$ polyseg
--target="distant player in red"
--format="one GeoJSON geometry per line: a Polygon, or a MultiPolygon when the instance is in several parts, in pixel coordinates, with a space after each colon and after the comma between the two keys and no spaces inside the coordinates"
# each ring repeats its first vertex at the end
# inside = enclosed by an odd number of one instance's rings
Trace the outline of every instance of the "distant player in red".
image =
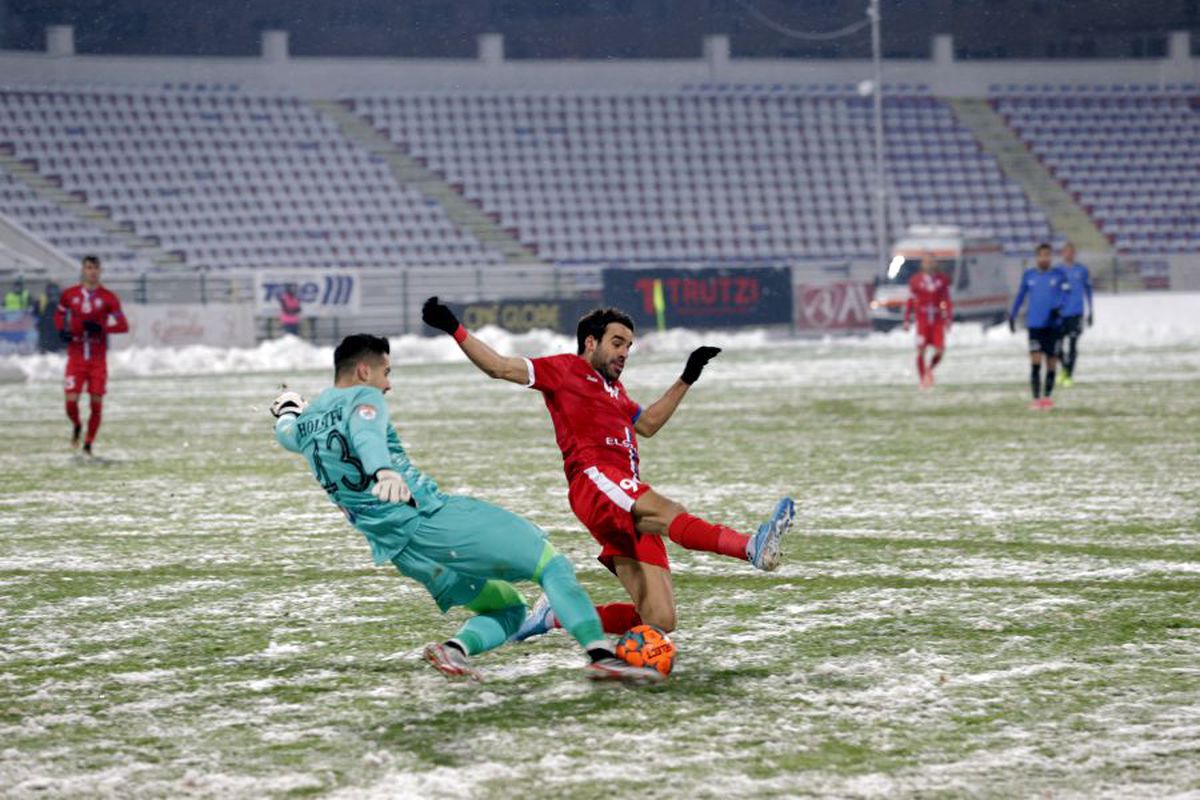
{"type": "MultiPolygon", "coordinates": [[[[789,497],[779,501],[771,517],[752,536],[690,515],[682,505],[654,491],[641,477],[637,436],[653,436],[668,420],[718,348],[701,347],[692,353],[680,378],[655,402],[645,409],[629,398],[619,380],[634,339],[632,319],[616,309],[598,309],[581,318],[577,331],[578,353],[531,359],[502,356],[461,327],[453,313],[435,297],[426,301],[422,317],[430,326],[452,334],[470,360],[488,375],[542,391],[562,451],[572,510],[602,547],[599,560],[616,575],[634,603],[601,605],[598,610],[606,632],[620,633],[644,621],[669,631],[676,627],[676,607],[663,534],[684,548],[716,553],[752,563],[759,570],[776,570],[781,558],[780,540],[791,524],[795,506],[789,497]]],[[[520,640],[543,632],[556,625],[549,607],[539,601],[514,639],[520,640]]]]}
{"type": "Polygon", "coordinates": [[[54,325],[67,345],[68,356],[64,382],[66,413],[73,425],[72,447],[79,447],[82,428],[78,402],[81,393],[86,389],[90,395],[90,414],[83,449],[89,456],[101,421],[103,396],[106,391],[108,334],[128,332],[129,328],[117,295],[100,284],[101,265],[98,257],[88,255],[82,259],[81,283],[64,290],[54,316],[54,325]]]}
{"type": "Polygon", "coordinates": [[[945,346],[945,335],[949,331],[953,318],[953,309],[949,287],[949,277],[936,269],[936,262],[932,254],[926,254],[922,260],[920,271],[913,275],[909,283],[910,294],[906,306],[904,320],[904,331],[909,330],[910,320],[915,313],[917,321],[917,367],[921,388],[930,388],[934,385],[933,371],[943,357],[945,346]],[[927,365],[925,356],[926,349],[932,347],[934,352],[927,365]]]}

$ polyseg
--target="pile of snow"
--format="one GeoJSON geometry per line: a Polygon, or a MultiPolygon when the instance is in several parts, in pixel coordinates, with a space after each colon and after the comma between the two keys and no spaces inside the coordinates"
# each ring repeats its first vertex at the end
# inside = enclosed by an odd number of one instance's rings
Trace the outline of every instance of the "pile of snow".
{"type": "MultiPolygon", "coordinates": [[[[128,348],[109,355],[109,372],[115,376],[178,375],[281,372],[330,369],[332,362],[332,347],[316,346],[289,336],[245,348],[220,348],[200,345],[177,348],[128,348]]],[[[1096,297],[1096,326],[1085,333],[1090,343],[1147,347],[1200,344],[1200,293],[1141,293],[1124,295],[1100,295],[1096,297]]],[[[782,340],[759,330],[700,333],[682,328],[660,333],[642,333],[636,346],[640,353],[685,353],[703,343],[740,351],[774,347],[826,347],[830,345],[869,348],[911,348],[913,336],[898,329],[886,334],[822,340],[782,340]]],[[[575,351],[574,338],[543,330],[517,335],[490,326],[475,333],[502,353],[531,356],[575,351]]],[[[406,335],[390,339],[394,363],[455,363],[464,359],[456,344],[447,336],[406,335]]],[[[0,357],[0,376],[37,381],[60,381],[66,361],[63,353],[0,357]]],[[[1015,339],[1004,325],[985,330],[974,324],[959,324],[953,329],[949,344],[955,348],[1011,348],[1015,339]]]]}

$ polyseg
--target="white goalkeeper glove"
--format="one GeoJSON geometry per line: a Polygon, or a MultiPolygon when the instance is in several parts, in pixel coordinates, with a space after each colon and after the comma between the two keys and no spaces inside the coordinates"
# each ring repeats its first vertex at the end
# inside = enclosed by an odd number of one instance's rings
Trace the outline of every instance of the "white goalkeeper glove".
{"type": "Polygon", "coordinates": [[[297,392],[290,390],[285,390],[274,400],[270,408],[270,411],[274,417],[278,418],[285,414],[298,415],[304,411],[307,406],[305,399],[297,392]]]}
{"type": "Polygon", "coordinates": [[[371,489],[371,493],[381,501],[387,503],[407,503],[411,498],[411,493],[403,477],[398,473],[389,469],[380,469],[375,473],[376,483],[371,489]]]}

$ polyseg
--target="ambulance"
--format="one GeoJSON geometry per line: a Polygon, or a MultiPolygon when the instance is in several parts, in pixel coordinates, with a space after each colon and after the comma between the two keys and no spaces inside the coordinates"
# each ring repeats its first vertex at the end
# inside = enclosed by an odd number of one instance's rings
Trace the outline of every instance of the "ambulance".
{"type": "Polygon", "coordinates": [[[999,241],[990,235],[963,230],[955,226],[933,225],[914,225],[891,248],[891,258],[882,275],[876,277],[874,295],[870,307],[873,329],[884,332],[902,324],[910,279],[919,270],[923,256],[929,252],[936,260],[938,269],[949,277],[955,321],[980,321],[985,327],[1005,322],[1010,296],[1002,247],[999,241]]]}

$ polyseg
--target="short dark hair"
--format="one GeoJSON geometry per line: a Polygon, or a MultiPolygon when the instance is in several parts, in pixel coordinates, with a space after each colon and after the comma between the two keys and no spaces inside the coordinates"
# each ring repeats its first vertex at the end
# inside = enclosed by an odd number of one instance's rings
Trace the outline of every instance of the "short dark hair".
{"type": "Polygon", "coordinates": [[[90,262],[100,266],[100,260],[98,256],[92,254],[88,254],[83,256],[81,260],[81,264],[85,264],[90,262]]]}
{"type": "Polygon", "coordinates": [[[1052,250],[1050,243],[1043,242],[1036,247],[1035,252],[1039,252],[1043,250],[1052,250]]]}
{"type": "Polygon", "coordinates": [[[585,340],[590,335],[600,343],[609,324],[618,323],[628,327],[632,332],[635,326],[629,315],[614,307],[594,309],[580,319],[577,326],[577,354],[582,355],[585,349],[585,340]]]}
{"type": "Polygon", "coordinates": [[[362,333],[350,335],[344,338],[334,351],[335,378],[340,377],[350,370],[354,369],[364,359],[374,356],[387,357],[390,353],[390,344],[386,338],[362,333]]]}

